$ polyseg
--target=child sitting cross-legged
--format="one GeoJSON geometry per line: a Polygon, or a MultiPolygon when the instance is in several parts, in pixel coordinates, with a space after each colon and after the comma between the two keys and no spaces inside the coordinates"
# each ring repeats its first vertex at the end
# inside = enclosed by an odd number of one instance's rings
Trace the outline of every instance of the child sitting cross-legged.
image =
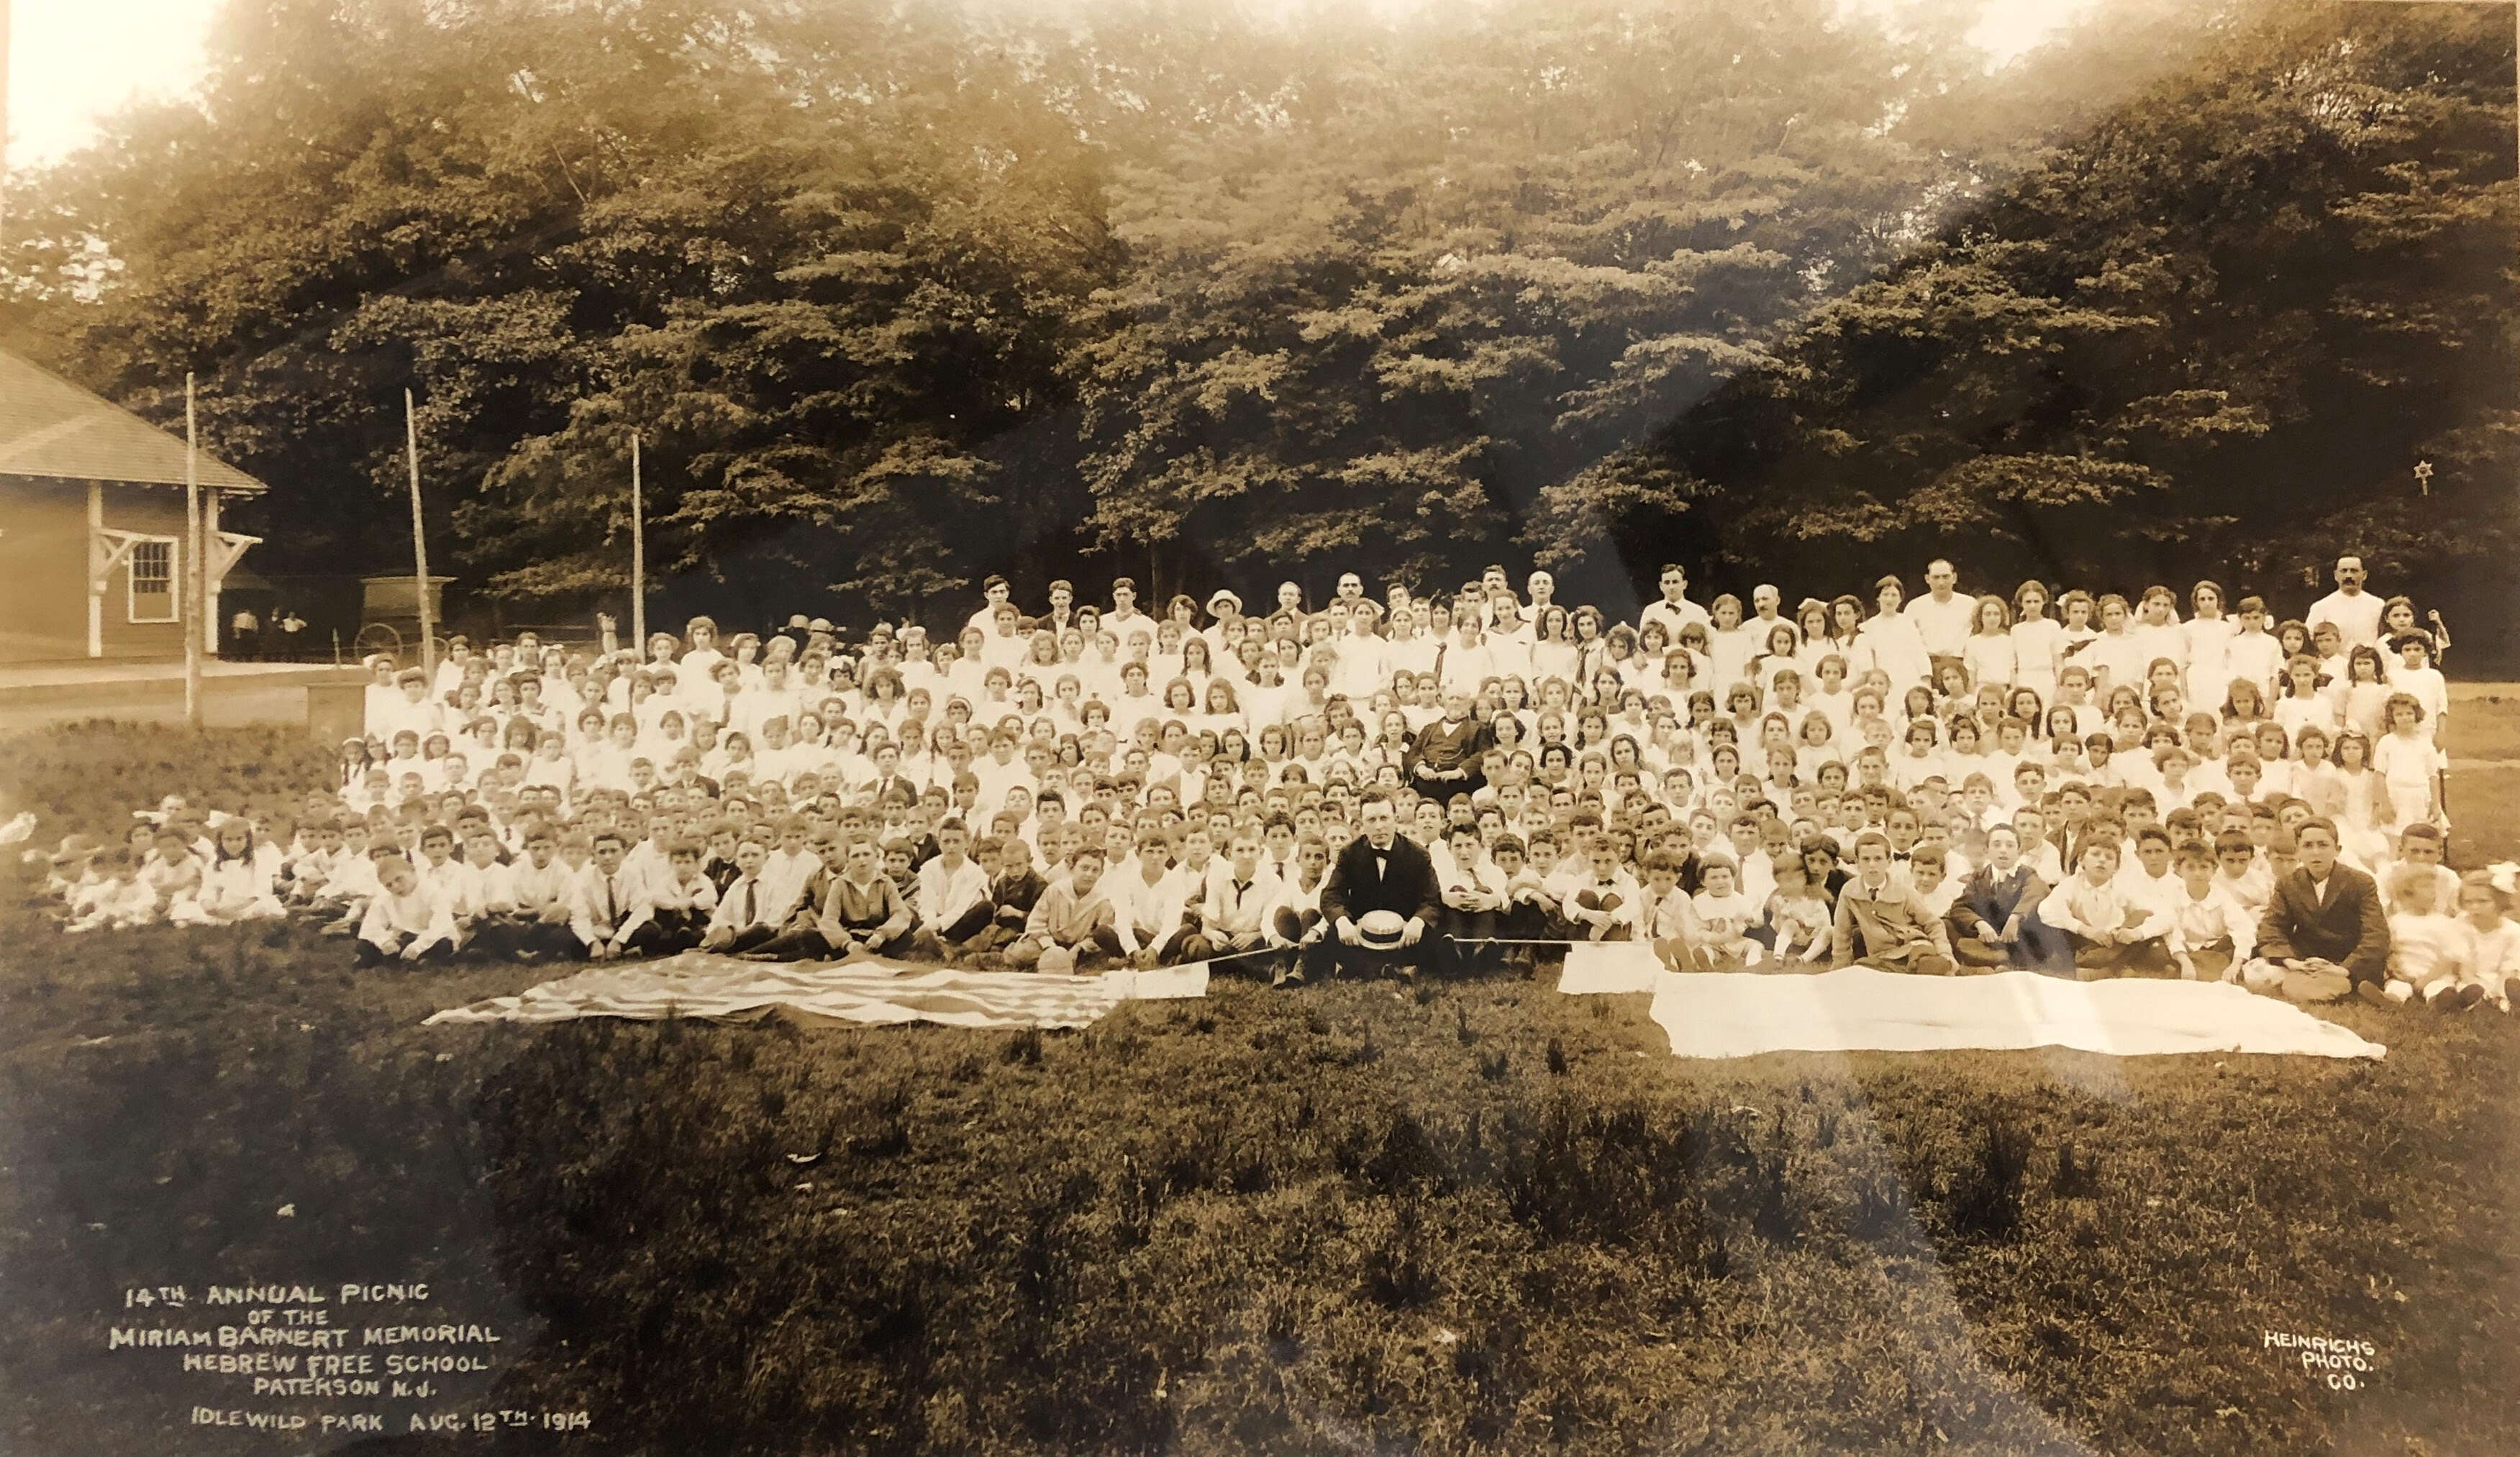
{"type": "Polygon", "coordinates": [[[2167,909],[2137,897],[2117,875],[2120,860],[2119,842],[2112,836],[2095,835],[2081,846],[2075,868],[2042,903],[2037,915],[2046,926],[2068,937],[2075,973],[2085,982],[2128,973],[2167,975],[2173,965],[2166,939],[2170,928],[2167,909]]]}
{"type": "Polygon", "coordinates": [[[1854,848],[1856,873],[1839,894],[1832,933],[1832,967],[1841,968],[1861,962],[1881,970],[1950,976],[1956,968],[1944,921],[1918,897],[1906,877],[1893,871],[1891,844],[1885,834],[1868,830],[1858,835],[1854,848]]]}

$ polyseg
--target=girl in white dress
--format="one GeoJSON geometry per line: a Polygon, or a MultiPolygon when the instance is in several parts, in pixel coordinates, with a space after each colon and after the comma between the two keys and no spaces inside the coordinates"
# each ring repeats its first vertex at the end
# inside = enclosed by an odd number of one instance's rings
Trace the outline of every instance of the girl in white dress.
{"type": "Polygon", "coordinates": [[[2228,689],[2229,678],[2228,645],[2238,633],[2238,622],[2226,615],[2223,591],[2217,583],[2207,580],[2197,582],[2190,592],[2191,617],[2180,627],[2185,652],[2185,681],[2190,700],[2209,706],[2218,705],[2228,689]]]}
{"type": "Polygon", "coordinates": [[[2001,596],[1986,595],[1977,599],[1973,632],[1963,644],[1962,661],[1972,684],[2008,687],[2020,680],[2018,653],[2009,607],[2001,596]]]}
{"type": "Polygon", "coordinates": [[[2337,703],[2320,683],[2317,660],[2306,654],[2293,656],[2286,665],[2283,696],[2273,705],[2272,721],[2290,735],[2297,735],[2305,728],[2314,726],[2333,733],[2341,725],[2337,703]]]}

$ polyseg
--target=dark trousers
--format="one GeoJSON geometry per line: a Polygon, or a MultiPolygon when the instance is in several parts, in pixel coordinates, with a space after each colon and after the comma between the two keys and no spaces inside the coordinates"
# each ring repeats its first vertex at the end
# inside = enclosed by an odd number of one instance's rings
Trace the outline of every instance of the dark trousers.
{"type": "Polygon", "coordinates": [[[2074,945],[2068,934],[2048,925],[2033,910],[2023,915],[2019,942],[2010,965],[2061,975],[2071,970],[2074,964],[2074,945]]]}
{"type": "Polygon", "coordinates": [[[1451,975],[1473,975],[1496,967],[1506,950],[1491,942],[1501,934],[1502,912],[1497,910],[1463,911],[1447,905],[1442,912],[1440,969],[1451,975]]]}
{"type": "Polygon", "coordinates": [[[714,946],[707,946],[704,941],[704,949],[724,954],[743,954],[757,949],[779,935],[781,927],[757,922],[732,933],[728,940],[714,946]]]}
{"type": "MultiPolygon", "coordinates": [[[[808,920],[761,944],[757,949],[763,954],[784,960],[834,959],[845,953],[825,937],[818,924],[808,920]]],[[[909,949],[913,933],[905,931],[869,949],[876,954],[896,955],[909,949]]],[[[846,926],[850,931],[863,935],[876,926],[846,926]]]]}
{"type": "Polygon", "coordinates": [[[2165,939],[2157,937],[2126,945],[2098,943],[2077,935],[2071,936],[2073,963],[2078,977],[2085,982],[2118,976],[2141,976],[2158,977],[2174,975],[2176,968],[2165,939]]]}
{"type": "Polygon", "coordinates": [[[1973,936],[1955,939],[1953,955],[1962,968],[1973,971],[1992,971],[2032,964],[2025,938],[2011,943],[1994,943],[1973,936]]]}
{"type": "Polygon", "coordinates": [[[992,925],[996,907],[984,899],[968,909],[951,924],[930,928],[935,940],[950,947],[970,941],[992,925]]]}
{"type": "Polygon", "coordinates": [[[1412,786],[1422,797],[1434,799],[1440,805],[1449,805],[1455,794],[1478,795],[1487,785],[1483,774],[1473,768],[1464,779],[1450,779],[1434,777],[1426,766],[1421,766],[1412,779],[1412,786]]]}
{"type": "MultiPolygon", "coordinates": [[[[663,930],[654,919],[643,923],[623,940],[623,952],[645,955],[655,954],[663,939],[663,930]]],[[[576,946],[577,955],[592,960],[591,948],[580,941],[576,946]]]]}
{"type": "Polygon", "coordinates": [[[659,928],[660,935],[654,954],[671,955],[698,948],[707,928],[708,914],[695,909],[658,908],[654,913],[654,922],[659,928]]]}
{"type": "MultiPolygon", "coordinates": [[[[405,964],[399,952],[387,953],[375,943],[362,938],[356,941],[353,966],[368,967],[394,963],[405,964]]],[[[440,941],[422,953],[420,961],[428,963],[440,963],[454,960],[455,949],[451,943],[440,941]]]]}
{"type": "Polygon", "coordinates": [[[472,949],[493,959],[512,959],[528,952],[546,956],[569,955],[581,948],[565,922],[545,922],[536,917],[511,912],[478,918],[473,922],[472,949]]]}

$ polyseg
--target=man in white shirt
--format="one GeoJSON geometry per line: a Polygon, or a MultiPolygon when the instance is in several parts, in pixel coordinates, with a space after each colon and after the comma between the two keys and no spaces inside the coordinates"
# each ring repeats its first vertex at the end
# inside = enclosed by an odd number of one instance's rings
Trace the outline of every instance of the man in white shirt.
{"type": "Polygon", "coordinates": [[[1938,673],[1945,660],[1958,661],[1962,656],[1976,610],[1975,598],[1956,593],[1957,570],[1948,559],[1938,558],[1929,563],[1925,575],[1929,593],[1908,603],[1903,614],[1914,625],[1938,673]]]}
{"type": "Polygon", "coordinates": [[[1206,941],[1185,919],[1190,891],[1185,879],[1170,863],[1170,841],[1160,829],[1148,829],[1138,835],[1137,854],[1127,862],[1115,866],[1102,883],[1110,901],[1121,949],[1142,969],[1208,956],[1206,941]]]}
{"type": "Polygon", "coordinates": [[[1645,626],[1658,622],[1662,624],[1670,640],[1676,642],[1682,628],[1691,622],[1712,628],[1711,617],[1705,609],[1688,598],[1685,592],[1688,584],[1685,568],[1675,562],[1662,566],[1659,582],[1662,599],[1645,607],[1639,618],[1640,633],[1645,626]]]}
{"type": "Polygon", "coordinates": [[[967,620],[966,628],[978,628],[985,636],[994,631],[995,609],[1011,599],[1011,584],[1002,575],[991,575],[984,580],[984,605],[967,620]]]}
{"type": "Polygon", "coordinates": [[[607,828],[594,835],[589,862],[580,873],[571,925],[589,959],[600,961],[648,951],[661,937],[653,917],[653,906],[643,878],[622,868],[627,846],[621,833],[607,828]]]}
{"type": "Polygon", "coordinates": [[[1261,836],[1247,827],[1234,832],[1223,873],[1211,873],[1200,911],[1201,933],[1209,941],[1213,956],[1234,956],[1267,949],[1267,914],[1282,893],[1277,880],[1264,866],[1261,836]]]}
{"type": "Polygon", "coordinates": [[[1516,640],[1527,643],[1536,640],[1540,619],[1545,608],[1552,604],[1554,584],[1552,574],[1543,570],[1535,570],[1527,577],[1526,586],[1529,601],[1521,625],[1512,635],[1516,640]]]}
{"type": "Polygon", "coordinates": [[[2385,604],[2381,597],[2363,591],[2366,574],[2362,558],[2354,553],[2339,556],[2333,574],[2338,589],[2313,604],[2303,622],[2315,631],[2322,621],[2336,624],[2348,652],[2355,646],[2377,645],[2385,604]]]}
{"type": "Polygon", "coordinates": [[[758,838],[746,833],[740,838],[734,861],[738,873],[720,895],[701,943],[701,950],[731,953],[747,952],[777,935],[793,897],[784,904],[777,903],[762,879],[768,851],[758,838]]]}
{"type": "Polygon", "coordinates": [[[1151,635],[1154,630],[1153,620],[1137,609],[1137,590],[1133,578],[1123,576],[1115,579],[1112,586],[1113,610],[1102,617],[1102,626],[1126,641],[1130,630],[1143,627],[1151,635]]]}

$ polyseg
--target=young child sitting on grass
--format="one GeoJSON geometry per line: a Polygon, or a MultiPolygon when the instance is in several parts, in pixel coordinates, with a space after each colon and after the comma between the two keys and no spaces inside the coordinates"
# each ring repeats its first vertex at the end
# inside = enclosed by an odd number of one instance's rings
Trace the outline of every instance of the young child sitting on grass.
{"type": "Polygon", "coordinates": [[[2440,1010],[2462,1010],[2475,1004],[2487,994],[2483,978],[2469,975],[2467,960],[2474,949],[2474,938],[2464,926],[2441,907],[2430,866],[2401,865],[2389,877],[2394,908],[2388,918],[2391,948],[2385,996],[2402,1004],[2417,999],[2440,1010]]]}
{"type": "Polygon", "coordinates": [[[2520,994],[2520,924],[2508,919],[2508,900],[2487,871],[2475,871],[2462,878],[2457,901],[2461,921],[2470,939],[2465,957],[2467,980],[2483,989],[2485,998],[2505,1012],[2511,1011],[2515,994],[2520,994]]]}
{"type": "Polygon", "coordinates": [[[1737,867],[1729,857],[1715,856],[1705,859],[1700,865],[1701,887],[1689,903],[1698,926],[1707,969],[1729,971],[1742,969],[1761,958],[1763,949],[1747,935],[1758,914],[1750,899],[1739,889],[1737,867]]]}
{"type": "Polygon", "coordinates": [[[84,887],[72,905],[73,913],[64,926],[66,932],[130,929],[153,921],[156,895],[140,877],[140,861],[126,849],[104,852],[96,858],[97,880],[84,887]]]}
{"type": "Polygon", "coordinates": [[[1666,849],[1647,852],[1642,866],[1644,883],[1640,894],[1639,924],[1642,935],[1666,970],[1686,971],[1706,969],[1705,936],[1689,893],[1681,887],[1681,861],[1666,849]]]}
{"type": "Polygon", "coordinates": [[[1802,857],[1790,849],[1772,858],[1776,889],[1767,904],[1767,925],[1773,935],[1772,963],[1777,970],[1815,971],[1828,966],[1834,913],[1824,891],[1813,884],[1802,857]]]}

